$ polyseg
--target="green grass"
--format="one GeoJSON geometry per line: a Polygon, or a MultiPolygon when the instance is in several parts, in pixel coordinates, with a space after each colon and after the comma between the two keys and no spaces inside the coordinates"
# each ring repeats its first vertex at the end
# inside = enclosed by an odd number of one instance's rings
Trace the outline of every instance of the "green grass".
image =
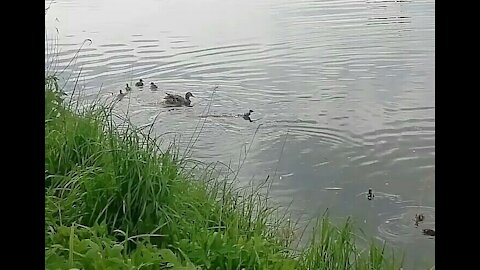
{"type": "Polygon", "coordinates": [[[341,227],[334,227],[325,215],[315,227],[311,242],[300,250],[293,248],[293,241],[299,230],[278,210],[271,207],[260,188],[235,189],[228,180],[215,177],[215,168],[188,162],[180,156],[173,146],[160,150],[159,139],[143,133],[131,125],[119,127],[110,106],[99,104],[79,112],[64,104],[54,77],[48,77],[45,84],[45,247],[46,269],[299,269],[399,269],[401,264],[395,265],[392,257],[385,256],[384,248],[372,243],[369,249],[363,250],[356,247],[352,224],[348,219],[341,227]],[[193,177],[192,171],[204,173],[193,177]]]}

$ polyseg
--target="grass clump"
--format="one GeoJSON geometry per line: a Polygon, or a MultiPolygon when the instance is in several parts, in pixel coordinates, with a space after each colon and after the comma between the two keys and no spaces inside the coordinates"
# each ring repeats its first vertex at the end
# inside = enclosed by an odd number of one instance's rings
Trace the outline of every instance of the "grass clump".
{"type": "Polygon", "coordinates": [[[45,84],[45,246],[46,269],[284,269],[397,269],[389,258],[384,257],[384,250],[373,245],[365,252],[358,250],[355,244],[350,220],[340,229],[333,226],[324,218],[315,229],[313,239],[304,250],[296,250],[292,248],[294,228],[285,219],[277,218],[278,212],[267,205],[267,201],[259,190],[235,189],[225,180],[218,180],[211,176],[210,169],[205,169],[202,176],[193,177],[186,168],[187,164],[172,147],[162,150],[158,147],[159,141],[129,125],[119,126],[114,119],[111,107],[99,105],[79,111],[65,105],[55,77],[48,77],[45,84]]]}

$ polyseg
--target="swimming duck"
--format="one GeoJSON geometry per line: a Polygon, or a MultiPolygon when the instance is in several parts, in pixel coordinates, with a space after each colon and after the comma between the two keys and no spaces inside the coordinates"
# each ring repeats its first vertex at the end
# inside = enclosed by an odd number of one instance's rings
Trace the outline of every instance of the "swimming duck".
{"type": "Polygon", "coordinates": [[[249,117],[250,116],[252,112],[255,112],[253,110],[249,110],[247,113],[243,114],[243,117],[249,117]]]}
{"type": "Polygon", "coordinates": [[[166,104],[172,106],[190,106],[191,103],[190,98],[195,96],[190,92],[188,92],[185,94],[185,98],[179,95],[175,95],[169,94],[167,92],[167,96],[165,97],[164,98],[166,104]]]}
{"type": "Polygon", "coordinates": [[[251,113],[255,111],[252,110],[249,110],[248,112],[242,115],[243,119],[247,120],[251,122],[253,122],[250,117],[251,113]]]}
{"type": "Polygon", "coordinates": [[[122,90],[120,90],[118,95],[117,96],[117,100],[121,100],[126,94],[127,93],[123,93],[122,90]]]}
{"type": "Polygon", "coordinates": [[[153,90],[157,90],[158,89],[158,85],[157,87],[152,81],[150,84],[150,89],[153,90]]]}
{"type": "Polygon", "coordinates": [[[431,236],[435,236],[435,231],[431,229],[423,229],[423,234],[431,236]]]}
{"type": "Polygon", "coordinates": [[[368,200],[372,200],[374,197],[374,195],[371,188],[370,187],[368,191],[367,198],[368,200]]]}
{"type": "Polygon", "coordinates": [[[130,86],[128,84],[127,82],[125,90],[127,91],[131,91],[132,90],[130,86]]]}
{"type": "Polygon", "coordinates": [[[420,221],[421,223],[424,219],[424,215],[422,214],[416,214],[415,219],[415,224],[417,227],[420,221]]]}
{"type": "Polygon", "coordinates": [[[139,81],[135,83],[135,86],[140,87],[144,86],[143,80],[141,79],[139,79],[139,81]]]}

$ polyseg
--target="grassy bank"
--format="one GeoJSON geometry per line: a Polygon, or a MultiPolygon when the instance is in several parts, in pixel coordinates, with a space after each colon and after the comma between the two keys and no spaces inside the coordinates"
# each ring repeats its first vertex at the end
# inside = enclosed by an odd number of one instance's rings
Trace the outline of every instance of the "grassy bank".
{"type": "Polygon", "coordinates": [[[186,161],[180,158],[174,148],[160,149],[157,140],[129,126],[119,129],[112,119],[112,112],[108,106],[97,106],[76,114],[63,104],[53,78],[45,81],[45,249],[46,269],[295,269],[399,269],[400,265],[394,265],[392,257],[385,257],[384,248],[372,244],[369,249],[361,250],[356,246],[351,221],[335,228],[326,218],[320,219],[309,244],[300,250],[293,249],[294,228],[279,212],[269,206],[261,191],[254,189],[235,189],[224,180],[213,177],[213,169],[204,169],[202,174],[193,177],[186,161]]]}

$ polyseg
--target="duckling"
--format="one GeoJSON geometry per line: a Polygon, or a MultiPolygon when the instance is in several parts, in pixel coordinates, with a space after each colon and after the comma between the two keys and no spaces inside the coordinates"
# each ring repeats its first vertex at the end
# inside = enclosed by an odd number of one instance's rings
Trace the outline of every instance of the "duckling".
{"type": "Polygon", "coordinates": [[[371,188],[370,187],[368,191],[367,198],[368,200],[372,200],[374,197],[374,196],[373,192],[371,188]]]}
{"type": "Polygon", "coordinates": [[[423,229],[423,234],[431,236],[435,236],[435,230],[429,229],[423,229]]]}
{"type": "Polygon", "coordinates": [[[117,100],[121,100],[126,94],[127,93],[123,93],[122,90],[119,90],[119,94],[117,96],[117,100]]]}
{"type": "Polygon", "coordinates": [[[417,227],[420,221],[421,223],[424,219],[425,218],[423,214],[416,214],[415,217],[415,224],[417,227]]]}
{"type": "Polygon", "coordinates": [[[247,120],[251,122],[253,122],[250,117],[251,113],[255,111],[252,110],[249,110],[248,112],[242,115],[243,119],[247,120]]]}
{"type": "Polygon", "coordinates": [[[170,106],[190,106],[191,102],[190,97],[194,97],[194,96],[191,92],[187,92],[185,95],[185,98],[179,95],[168,94],[168,92],[166,97],[164,97],[165,103],[170,106]]]}
{"type": "Polygon", "coordinates": [[[247,113],[243,114],[243,117],[249,117],[250,116],[253,111],[254,113],[254,111],[250,109],[247,113]]]}
{"type": "Polygon", "coordinates": [[[155,85],[154,82],[151,82],[150,84],[150,88],[153,92],[154,91],[158,89],[158,86],[155,85]]]}
{"type": "Polygon", "coordinates": [[[131,91],[132,90],[130,86],[128,84],[127,82],[125,90],[127,91],[131,91]]]}
{"type": "Polygon", "coordinates": [[[143,87],[144,85],[143,80],[141,79],[139,79],[139,81],[135,83],[135,86],[139,87],[143,87]]]}

